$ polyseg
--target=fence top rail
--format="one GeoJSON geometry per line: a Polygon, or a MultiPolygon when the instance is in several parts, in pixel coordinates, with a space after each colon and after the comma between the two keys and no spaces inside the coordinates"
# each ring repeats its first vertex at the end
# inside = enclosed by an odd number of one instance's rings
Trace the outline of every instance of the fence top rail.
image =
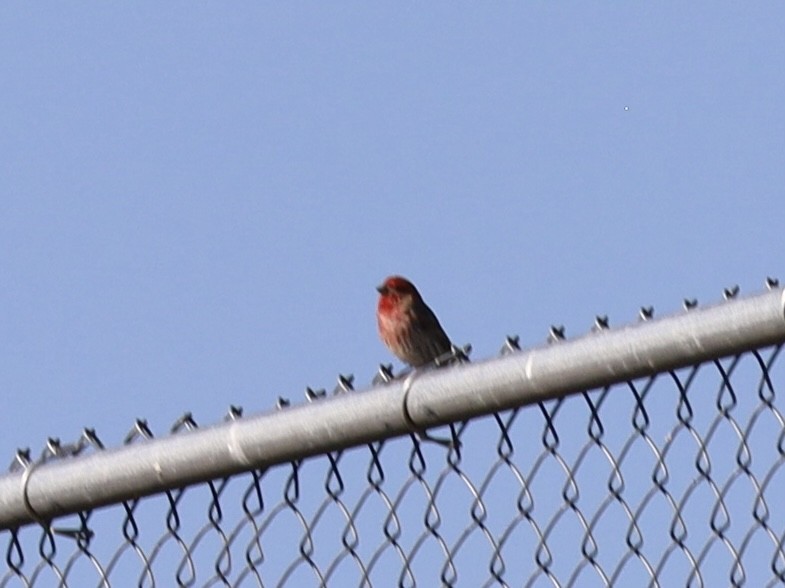
{"type": "Polygon", "coordinates": [[[785,343],[785,290],[777,287],[758,295],[731,299],[706,308],[694,308],[659,319],[649,319],[616,329],[603,328],[580,338],[507,354],[493,359],[435,370],[420,370],[365,391],[352,392],[184,432],[85,455],[31,464],[23,470],[0,476],[0,529],[13,528],[247,471],[414,432],[431,427],[622,382],[771,345],[785,343]]]}

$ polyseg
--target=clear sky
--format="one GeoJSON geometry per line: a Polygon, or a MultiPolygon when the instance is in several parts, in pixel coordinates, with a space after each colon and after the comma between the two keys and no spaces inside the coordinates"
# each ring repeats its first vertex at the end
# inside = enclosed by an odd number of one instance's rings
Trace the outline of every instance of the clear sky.
{"type": "Polygon", "coordinates": [[[785,277],[785,3],[724,1],[647,3],[338,3],[3,3],[0,9],[0,391],[3,399],[0,456],[10,461],[17,446],[31,446],[38,454],[48,435],[73,440],[85,426],[94,427],[107,445],[118,445],[136,417],[145,417],[158,435],[186,410],[202,425],[218,421],[231,403],[253,412],[269,409],[280,395],[300,402],[305,386],[333,388],[338,373],[354,373],[358,389],[368,384],[378,364],[392,359],[376,337],[374,285],[393,272],[413,279],[456,343],[472,343],[476,359],[495,355],[507,334],[520,334],[524,347],[542,343],[551,324],[565,324],[568,336],[587,332],[596,314],[609,314],[612,326],[633,321],[640,305],[654,305],[658,314],[677,311],[684,296],[714,303],[727,285],[740,284],[743,294],[760,290],[767,275],[785,277]]]}

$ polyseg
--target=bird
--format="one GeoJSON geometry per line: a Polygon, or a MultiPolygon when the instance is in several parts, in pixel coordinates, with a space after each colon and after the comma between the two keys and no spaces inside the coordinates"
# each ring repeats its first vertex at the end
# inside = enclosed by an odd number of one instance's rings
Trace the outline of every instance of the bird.
{"type": "Polygon", "coordinates": [[[394,275],[388,277],[376,288],[380,295],[377,307],[377,320],[379,336],[387,348],[399,359],[413,368],[417,368],[433,363],[440,357],[450,353],[454,347],[433,311],[424,301],[414,284],[402,276],[394,275]]]}
{"type": "MultiPolygon", "coordinates": [[[[376,289],[380,294],[377,307],[377,319],[379,335],[383,343],[395,356],[415,370],[430,365],[441,365],[441,360],[447,359],[448,363],[454,358],[466,360],[465,353],[453,346],[435,314],[425,302],[416,287],[404,277],[395,275],[387,277],[376,289]]],[[[452,425],[450,425],[451,435],[450,439],[431,436],[424,428],[415,431],[416,437],[423,441],[429,441],[452,449],[459,448],[461,444],[452,425]]]]}

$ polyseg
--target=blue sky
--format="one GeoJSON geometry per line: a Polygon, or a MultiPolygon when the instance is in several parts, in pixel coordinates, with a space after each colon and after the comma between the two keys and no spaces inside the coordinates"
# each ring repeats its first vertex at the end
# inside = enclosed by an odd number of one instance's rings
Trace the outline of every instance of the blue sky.
{"type": "Polygon", "coordinates": [[[392,361],[376,336],[374,286],[391,272],[413,279],[456,343],[473,343],[475,358],[494,356],[507,334],[519,334],[525,347],[543,342],[550,324],[566,324],[568,336],[586,332],[597,314],[609,314],[612,326],[633,321],[639,306],[652,304],[660,314],[677,310],[685,296],[717,302],[724,287],[738,283],[745,293],[760,290],[767,275],[785,277],[785,4],[773,2],[455,4],[273,3],[5,3],[0,9],[0,383],[4,403],[0,451],[9,460],[20,445],[39,451],[48,435],[71,440],[90,425],[108,445],[118,445],[136,417],[145,417],[160,435],[186,410],[202,424],[218,421],[231,403],[253,412],[270,408],[280,394],[300,402],[305,386],[333,388],[338,373],[355,373],[358,389],[367,385],[379,363],[392,361]]]}

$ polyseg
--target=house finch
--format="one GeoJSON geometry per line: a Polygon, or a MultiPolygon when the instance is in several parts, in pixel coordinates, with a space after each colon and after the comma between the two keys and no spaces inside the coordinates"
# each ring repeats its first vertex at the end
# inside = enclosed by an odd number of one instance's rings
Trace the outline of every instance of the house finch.
{"type": "Polygon", "coordinates": [[[451,351],[452,347],[449,337],[445,333],[433,311],[428,307],[413,284],[403,277],[391,275],[377,289],[380,294],[377,310],[377,319],[380,338],[390,351],[401,360],[415,368],[422,366],[451,351]]]}

